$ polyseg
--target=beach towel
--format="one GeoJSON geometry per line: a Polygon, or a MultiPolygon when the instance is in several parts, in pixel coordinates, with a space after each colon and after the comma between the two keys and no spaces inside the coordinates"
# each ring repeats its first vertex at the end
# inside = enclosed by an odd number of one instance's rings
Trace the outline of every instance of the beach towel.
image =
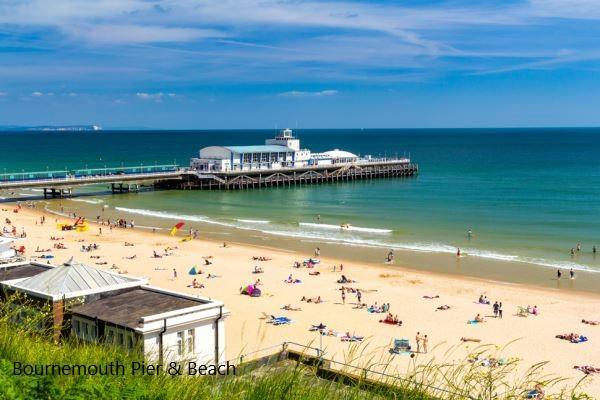
{"type": "Polygon", "coordinates": [[[474,324],[472,325],[477,324],[480,323],[476,320],[470,320],[466,322],[468,323],[466,324],[474,324]]]}

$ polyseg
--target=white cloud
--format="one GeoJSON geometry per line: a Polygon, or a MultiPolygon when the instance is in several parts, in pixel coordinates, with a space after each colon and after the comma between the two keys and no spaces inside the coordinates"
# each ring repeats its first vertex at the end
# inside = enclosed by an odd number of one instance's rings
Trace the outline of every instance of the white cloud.
{"type": "Polygon", "coordinates": [[[340,93],[336,90],[309,91],[298,91],[294,90],[291,91],[280,93],[280,96],[289,97],[319,97],[334,96],[340,93]]]}
{"type": "Polygon", "coordinates": [[[31,93],[31,96],[36,97],[40,97],[44,96],[44,93],[39,91],[35,91],[31,93]]]}
{"type": "Polygon", "coordinates": [[[67,27],[63,27],[69,34],[72,38],[98,44],[128,44],[161,43],[188,42],[205,38],[224,37],[227,35],[212,29],[169,27],[154,25],[110,24],[95,25],[90,24],[84,25],[75,25],[67,27]]]}
{"type": "Polygon", "coordinates": [[[6,92],[0,92],[0,97],[6,96],[9,94],[6,92]]]}
{"type": "Polygon", "coordinates": [[[138,92],[137,94],[136,92],[136,97],[140,99],[150,101],[161,102],[164,96],[164,93],[160,92],[154,93],[138,92]]]}

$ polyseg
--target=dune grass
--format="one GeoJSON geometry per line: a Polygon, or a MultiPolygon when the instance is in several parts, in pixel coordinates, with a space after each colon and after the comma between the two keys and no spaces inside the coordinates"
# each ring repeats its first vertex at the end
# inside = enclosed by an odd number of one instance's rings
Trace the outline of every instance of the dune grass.
{"type": "MultiPolygon", "coordinates": [[[[398,371],[392,368],[391,356],[369,357],[366,353],[367,344],[353,345],[345,356],[344,365],[332,363],[331,368],[344,373],[337,381],[320,378],[322,369],[290,360],[259,367],[238,367],[236,375],[215,377],[175,376],[164,373],[157,376],[143,375],[132,376],[128,367],[133,362],[141,362],[143,358],[138,350],[128,352],[118,347],[84,342],[72,338],[66,339],[57,344],[50,340],[49,330],[40,328],[40,322],[47,318],[47,311],[27,313],[18,324],[14,323],[17,308],[6,302],[0,304],[0,399],[177,399],[305,399],[309,400],[324,399],[338,400],[383,399],[427,400],[434,399],[522,399],[529,390],[539,383],[552,395],[545,398],[580,400],[589,398],[575,388],[565,389],[563,379],[545,374],[543,362],[519,373],[519,361],[510,359],[500,365],[491,367],[469,362],[451,362],[453,355],[449,352],[443,360],[433,360],[423,365],[413,364],[408,371],[398,371]],[[126,368],[125,375],[91,376],[17,376],[13,374],[13,362],[18,361],[24,364],[103,365],[119,360],[126,368]]],[[[473,350],[472,357],[501,359],[502,348],[480,346],[473,350]]]]}

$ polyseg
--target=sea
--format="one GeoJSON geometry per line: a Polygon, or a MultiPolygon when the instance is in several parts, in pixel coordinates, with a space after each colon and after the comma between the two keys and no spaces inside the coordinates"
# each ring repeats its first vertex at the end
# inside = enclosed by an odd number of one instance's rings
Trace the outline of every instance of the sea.
{"type": "MultiPolygon", "coordinates": [[[[592,252],[593,245],[600,249],[600,128],[539,128],[535,129],[386,129],[294,130],[303,147],[316,151],[343,149],[362,155],[385,156],[406,155],[419,165],[419,174],[415,177],[236,191],[147,191],[136,194],[112,195],[104,193],[106,186],[85,188],[87,195],[65,202],[88,207],[88,212],[110,211],[127,219],[143,219],[147,225],[165,229],[180,220],[208,231],[213,227],[237,233],[238,237],[286,237],[306,241],[334,243],[356,247],[405,250],[423,253],[456,253],[458,247],[463,254],[478,258],[521,262],[555,268],[570,268],[600,272],[600,260],[592,252]],[[572,256],[569,251],[579,244],[582,248],[572,256]],[[350,224],[351,229],[340,229],[341,224],[350,224]]],[[[0,172],[40,171],[175,163],[184,166],[205,146],[260,144],[276,134],[276,130],[154,131],[106,131],[96,132],[0,132],[0,172]]],[[[40,195],[39,189],[17,191],[26,200],[40,195]]],[[[56,201],[46,205],[57,210],[56,201]]],[[[0,197],[11,197],[5,192],[0,197]]]]}

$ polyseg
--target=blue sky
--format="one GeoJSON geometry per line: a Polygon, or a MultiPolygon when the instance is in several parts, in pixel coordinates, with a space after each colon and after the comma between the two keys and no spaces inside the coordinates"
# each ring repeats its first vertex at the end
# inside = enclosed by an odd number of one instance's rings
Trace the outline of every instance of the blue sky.
{"type": "Polygon", "coordinates": [[[0,0],[0,124],[98,124],[107,127],[193,128],[269,128],[286,126],[307,128],[394,127],[596,126],[600,125],[600,9],[599,0],[425,1],[223,0],[0,0]]]}

